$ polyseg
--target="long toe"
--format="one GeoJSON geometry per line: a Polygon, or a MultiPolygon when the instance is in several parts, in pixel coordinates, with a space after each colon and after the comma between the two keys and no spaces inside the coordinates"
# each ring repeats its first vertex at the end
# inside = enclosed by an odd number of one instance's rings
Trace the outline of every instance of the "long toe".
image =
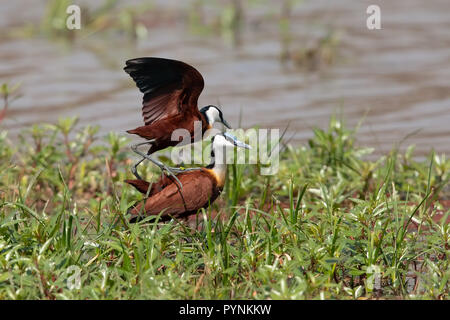
{"type": "Polygon", "coordinates": [[[136,168],[134,167],[132,167],[131,170],[133,174],[137,179],[142,180],[143,180],[138,173],[136,168]]]}

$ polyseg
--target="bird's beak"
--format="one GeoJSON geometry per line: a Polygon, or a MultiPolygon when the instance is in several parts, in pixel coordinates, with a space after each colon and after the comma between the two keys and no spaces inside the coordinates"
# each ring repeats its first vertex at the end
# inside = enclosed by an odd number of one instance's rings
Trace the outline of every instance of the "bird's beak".
{"type": "Polygon", "coordinates": [[[244,143],[237,139],[237,137],[227,132],[225,132],[224,135],[227,139],[228,140],[234,144],[235,146],[240,147],[247,149],[251,149],[251,146],[244,143]]]}
{"type": "Polygon", "coordinates": [[[236,139],[235,144],[237,147],[241,147],[247,149],[251,149],[251,146],[244,143],[238,140],[237,141],[236,139]]]}
{"type": "Polygon", "coordinates": [[[233,129],[231,127],[225,119],[222,119],[222,121],[223,125],[229,129],[233,129]]]}

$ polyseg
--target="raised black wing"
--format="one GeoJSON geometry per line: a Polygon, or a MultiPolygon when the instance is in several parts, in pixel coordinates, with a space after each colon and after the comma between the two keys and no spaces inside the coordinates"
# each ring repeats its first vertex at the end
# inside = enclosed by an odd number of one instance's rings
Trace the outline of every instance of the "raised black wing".
{"type": "Polygon", "coordinates": [[[145,57],[128,60],[124,69],[133,79],[140,91],[144,94],[142,112],[145,124],[148,125],[155,121],[192,109],[198,110],[197,104],[198,98],[204,86],[204,81],[202,75],[193,67],[183,62],[169,59],[153,57],[145,57]]]}

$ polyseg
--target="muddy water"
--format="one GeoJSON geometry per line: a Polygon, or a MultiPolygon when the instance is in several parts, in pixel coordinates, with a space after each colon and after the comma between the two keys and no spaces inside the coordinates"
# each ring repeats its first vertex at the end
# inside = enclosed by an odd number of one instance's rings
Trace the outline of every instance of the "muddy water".
{"type": "MultiPolygon", "coordinates": [[[[0,44],[0,81],[21,82],[22,97],[12,104],[7,118],[2,125],[10,130],[13,136],[22,128],[34,123],[56,121],[59,117],[78,115],[83,124],[100,124],[103,133],[112,130],[120,132],[141,125],[140,110],[141,95],[122,69],[125,59],[141,56],[163,56],[183,60],[196,66],[205,77],[206,87],[200,98],[200,105],[220,104],[233,127],[238,125],[242,109],[242,127],[257,126],[283,128],[290,122],[289,136],[292,143],[302,143],[312,136],[311,127],[325,127],[332,112],[342,113],[349,125],[354,125],[365,116],[359,135],[359,144],[374,146],[380,155],[411,133],[404,145],[416,144],[417,156],[423,156],[433,148],[441,153],[449,153],[450,146],[450,2],[446,0],[377,0],[382,10],[382,30],[371,31],[366,28],[366,7],[375,1],[331,0],[306,0],[292,10],[288,45],[283,45],[276,17],[280,11],[280,4],[244,6],[245,24],[238,34],[239,44],[233,45],[221,34],[197,35],[187,30],[185,9],[191,5],[183,1],[184,8],[176,8],[173,1],[154,1],[154,8],[143,21],[148,27],[148,36],[134,43],[119,35],[103,35],[99,33],[81,37],[71,46],[45,37],[19,38],[2,38],[0,44]],[[292,60],[285,63],[280,62],[281,47],[287,48],[293,57],[303,47],[312,47],[331,30],[340,40],[333,56],[333,64],[320,63],[313,69],[299,66],[292,60]]],[[[0,2],[0,27],[2,35],[27,22],[39,22],[45,10],[45,1],[18,0],[0,2]]]]}

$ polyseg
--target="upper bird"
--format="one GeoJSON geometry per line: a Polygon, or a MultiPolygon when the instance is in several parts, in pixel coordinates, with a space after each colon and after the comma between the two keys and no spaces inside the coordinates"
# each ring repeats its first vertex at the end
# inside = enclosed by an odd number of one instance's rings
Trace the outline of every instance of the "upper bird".
{"type": "Polygon", "coordinates": [[[144,94],[142,112],[145,125],[132,130],[128,130],[127,133],[139,135],[149,141],[132,146],[132,150],[144,157],[132,167],[132,172],[137,178],[141,179],[137,171],[137,167],[143,160],[148,159],[173,176],[171,170],[177,172],[184,171],[168,167],[159,161],[150,157],[150,154],[168,147],[177,145],[182,140],[172,140],[172,132],[180,128],[187,129],[191,135],[191,143],[194,139],[194,121],[201,121],[202,127],[202,136],[216,121],[230,128],[229,124],[224,120],[222,112],[216,106],[210,105],[198,110],[197,102],[204,85],[203,77],[195,68],[181,61],[154,57],[146,57],[128,60],[124,69],[133,79],[140,91],[144,94]],[[138,147],[145,144],[152,144],[146,155],[139,151],[138,147]]]}

